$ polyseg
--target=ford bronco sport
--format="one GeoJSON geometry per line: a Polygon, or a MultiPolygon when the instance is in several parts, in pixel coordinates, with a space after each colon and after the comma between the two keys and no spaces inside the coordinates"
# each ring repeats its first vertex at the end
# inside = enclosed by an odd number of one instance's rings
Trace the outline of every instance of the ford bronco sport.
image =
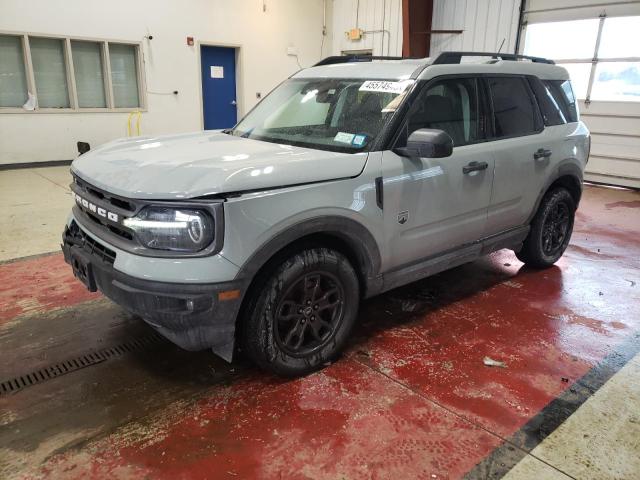
{"type": "Polygon", "coordinates": [[[89,290],[97,290],[140,317],[177,345],[189,350],[209,349],[230,362],[237,343],[259,366],[285,376],[306,374],[334,358],[344,345],[356,318],[360,300],[473,260],[498,249],[511,248],[522,262],[536,268],[548,267],[558,260],[569,243],[590,146],[589,132],[580,119],[567,71],[547,59],[499,54],[447,52],[433,59],[396,59],[369,57],[330,57],[284,81],[231,130],[117,140],[79,156],[72,164],[74,205],[63,235],[64,257],[89,290]]]}

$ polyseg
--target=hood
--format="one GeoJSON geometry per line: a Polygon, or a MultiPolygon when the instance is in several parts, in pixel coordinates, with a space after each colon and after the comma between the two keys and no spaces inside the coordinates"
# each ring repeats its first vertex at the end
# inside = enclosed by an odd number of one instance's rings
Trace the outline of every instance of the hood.
{"type": "Polygon", "coordinates": [[[363,171],[367,157],[367,153],[349,154],[325,151],[248,139],[212,131],[206,131],[188,134],[117,140],[106,144],[79,157],[72,164],[72,172],[92,185],[119,196],[144,199],[168,199],[191,198],[212,194],[256,190],[357,176],[363,171]]]}

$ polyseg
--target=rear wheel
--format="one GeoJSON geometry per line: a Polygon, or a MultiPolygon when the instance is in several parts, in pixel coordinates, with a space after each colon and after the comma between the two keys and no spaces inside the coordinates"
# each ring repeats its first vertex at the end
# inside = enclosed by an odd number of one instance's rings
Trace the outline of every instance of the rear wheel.
{"type": "Polygon", "coordinates": [[[545,268],[551,266],[562,256],[568,245],[572,232],[576,206],[572,196],[565,188],[559,187],[546,193],[532,222],[530,231],[520,251],[516,253],[517,257],[527,265],[537,268],[545,268]]]}
{"type": "Polygon", "coordinates": [[[244,349],[257,365],[266,370],[285,376],[300,376],[316,370],[335,357],[344,345],[355,321],[359,305],[359,287],[357,275],[347,258],[338,252],[325,248],[311,248],[293,254],[273,270],[265,282],[261,282],[250,301],[243,320],[242,341],[244,349]]]}

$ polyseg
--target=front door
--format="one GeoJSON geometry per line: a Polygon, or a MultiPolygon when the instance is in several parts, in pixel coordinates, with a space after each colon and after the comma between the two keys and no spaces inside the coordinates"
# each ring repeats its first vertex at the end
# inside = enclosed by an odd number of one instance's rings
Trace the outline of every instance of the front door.
{"type": "Polygon", "coordinates": [[[237,123],[236,74],[235,48],[206,46],[201,46],[201,67],[204,130],[231,128],[237,123]]]}
{"type": "Polygon", "coordinates": [[[388,248],[388,268],[393,269],[442,253],[473,242],[484,236],[494,171],[494,160],[490,145],[482,141],[483,135],[480,119],[480,108],[477,95],[478,83],[475,78],[452,78],[431,83],[421,93],[412,106],[402,131],[404,139],[412,132],[420,128],[428,128],[444,130],[453,138],[454,146],[452,155],[444,158],[407,158],[399,156],[391,151],[385,151],[382,160],[384,203],[384,222],[388,248]],[[475,166],[481,165],[483,169],[470,171],[463,168],[473,162],[475,166]]]}

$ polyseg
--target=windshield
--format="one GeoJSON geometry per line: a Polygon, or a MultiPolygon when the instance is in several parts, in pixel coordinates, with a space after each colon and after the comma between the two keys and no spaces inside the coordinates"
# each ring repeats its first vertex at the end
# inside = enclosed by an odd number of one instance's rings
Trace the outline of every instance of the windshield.
{"type": "Polygon", "coordinates": [[[355,152],[368,150],[388,119],[400,104],[414,80],[392,81],[353,79],[289,79],[279,86],[250,112],[232,131],[233,135],[260,140],[341,152],[355,152]]]}

